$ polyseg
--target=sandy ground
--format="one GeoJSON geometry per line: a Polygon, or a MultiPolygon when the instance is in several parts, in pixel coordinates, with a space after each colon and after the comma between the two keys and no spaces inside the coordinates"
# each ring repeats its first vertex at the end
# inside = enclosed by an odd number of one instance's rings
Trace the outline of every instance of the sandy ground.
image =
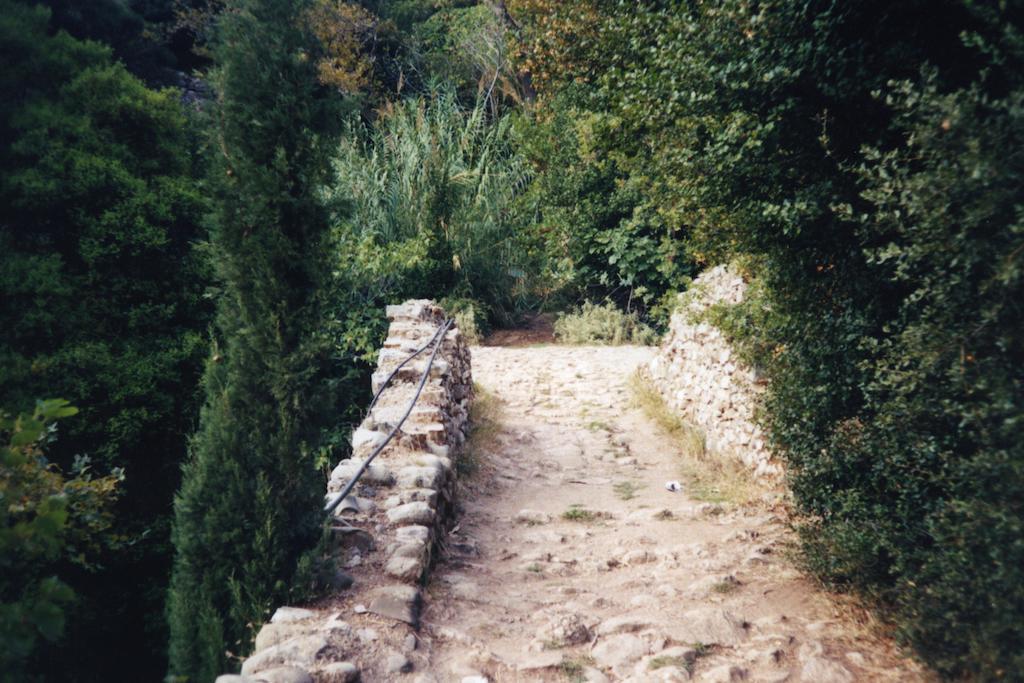
{"type": "Polygon", "coordinates": [[[428,587],[417,659],[427,663],[407,678],[422,681],[790,681],[918,681],[930,678],[866,621],[864,610],[828,595],[793,567],[793,538],[781,509],[765,504],[707,503],[665,488],[666,481],[680,480],[679,447],[632,404],[628,382],[637,367],[651,357],[655,349],[635,347],[573,347],[546,345],[514,348],[494,346],[472,348],[474,380],[494,397],[500,409],[499,428],[474,448],[475,470],[462,478],[459,517],[428,587]]]}

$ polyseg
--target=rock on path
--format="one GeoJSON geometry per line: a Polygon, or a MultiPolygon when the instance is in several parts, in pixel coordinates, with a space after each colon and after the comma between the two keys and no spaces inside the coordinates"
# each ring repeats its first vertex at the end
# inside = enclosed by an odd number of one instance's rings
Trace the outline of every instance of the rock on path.
{"type": "Polygon", "coordinates": [[[919,667],[899,655],[892,643],[853,621],[854,608],[840,608],[791,566],[784,551],[792,541],[780,513],[759,505],[710,504],[664,489],[666,481],[680,478],[677,447],[631,405],[629,381],[636,368],[652,358],[653,348],[544,346],[528,348],[474,347],[472,368],[479,384],[501,401],[500,432],[476,446],[477,471],[462,481],[460,518],[427,591],[420,650],[430,666],[403,675],[395,658],[395,680],[480,682],[531,681],[782,681],[823,683],[929,680],[919,667]]]}

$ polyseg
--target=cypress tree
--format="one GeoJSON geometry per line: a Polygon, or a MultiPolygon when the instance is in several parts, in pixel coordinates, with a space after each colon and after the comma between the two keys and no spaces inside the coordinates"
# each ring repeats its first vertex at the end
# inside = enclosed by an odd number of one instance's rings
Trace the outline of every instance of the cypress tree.
{"type": "Polygon", "coordinates": [[[208,681],[231,666],[224,653],[246,653],[253,631],[285,597],[300,555],[318,539],[322,487],[311,455],[318,430],[316,415],[325,403],[324,378],[328,354],[322,333],[322,288],[328,272],[328,211],[316,195],[329,169],[328,155],[337,143],[338,95],[319,85],[304,26],[305,0],[232,0],[223,12],[215,54],[217,101],[211,125],[211,183],[214,200],[210,250],[219,286],[215,341],[204,378],[206,397],[176,503],[173,537],[176,553],[168,602],[170,673],[181,680],[208,681]]]}

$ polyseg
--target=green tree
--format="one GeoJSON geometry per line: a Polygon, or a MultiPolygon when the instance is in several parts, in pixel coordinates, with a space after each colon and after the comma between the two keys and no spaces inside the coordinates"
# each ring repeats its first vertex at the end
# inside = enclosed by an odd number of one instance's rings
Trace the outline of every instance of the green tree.
{"type": "Polygon", "coordinates": [[[0,403],[19,413],[31,410],[36,397],[53,392],[83,407],[80,413],[65,420],[62,439],[51,446],[47,456],[66,471],[79,455],[87,456],[98,473],[124,469],[123,494],[116,505],[116,533],[128,540],[104,559],[102,572],[85,572],[72,566],[64,576],[79,596],[68,617],[67,637],[57,645],[62,656],[39,659],[40,670],[65,680],[109,679],[128,670],[143,679],[157,674],[152,655],[167,639],[164,625],[150,616],[162,606],[170,562],[169,511],[185,452],[185,435],[193,428],[208,312],[201,296],[205,278],[192,244],[203,236],[199,224],[203,205],[193,180],[187,122],[176,91],[151,91],[112,59],[109,49],[51,29],[47,11],[21,2],[0,1],[0,135],[5,141],[0,156],[0,302],[0,403]],[[126,655],[111,657],[110,643],[119,643],[126,655]]]}
{"type": "Polygon", "coordinates": [[[210,141],[215,209],[211,230],[211,253],[219,285],[216,342],[205,373],[206,400],[175,506],[174,540],[176,555],[168,604],[171,675],[206,682],[232,666],[224,653],[244,654],[250,646],[254,625],[264,622],[273,606],[285,599],[300,555],[319,539],[323,485],[313,461],[323,413],[335,409],[324,378],[330,349],[323,334],[325,286],[330,264],[328,211],[317,194],[329,172],[329,159],[337,144],[341,102],[336,91],[319,83],[316,61],[307,57],[312,40],[302,19],[309,3],[292,0],[237,0],[223,12],[215,49],[217,104],[210,141]]]}
{"type": "Polygon", "coordinates": [[[513,68],[508,28],[500,19],[500,14],[486,3],[456,3],[456,6],[441,9],[413,28],[414,43],[422,54],[423,67],[430,78],[456,90],[464,103],[483,101],[495,118],[501,112],[509,111],[529,98],[530,92],[513,68]]]}
{"type": "Polygon", "coordinates": [[[514,0],[508,7],[523,25],[516,54],[519,70],[530,74],[539,95],[524,124],[525,151],[536,169],[536,180],[525,198],[547,243],[550,268],[571,298],[611,299],[624,308],[635,309],[656,322],[666,322],[674,296],[694,272],[694,256],[685,246],[694,218],[676,204],[677,178],[657,160],[684,147],[676,132],[661,139],[667,121],[650,109],[650,102],[676,102],[680,94],[663,91],[679,75],[657,73],[653,60],[673,54],[672,49],[687,37],[676,17],[685,15],[678,3],[641,3],[635,7],[605,0],[562,3],[555,0],[514,0]]]}

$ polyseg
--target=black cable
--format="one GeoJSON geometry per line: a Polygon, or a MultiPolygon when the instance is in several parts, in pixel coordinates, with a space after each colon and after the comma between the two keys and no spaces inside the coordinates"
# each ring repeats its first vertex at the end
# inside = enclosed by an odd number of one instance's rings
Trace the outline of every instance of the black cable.
{"type": "MultiPolygon", "coordinates": [[[[391,430],[382,443],[377,446],[372,453],[363,463],[342,491],[325,506],[324,511],[326,515],[330,515],[349,494],[369,465],[394,437],[411,413],[425,385],[437,354],[442,345],[444,335],[453,323],[454,319],[448,319],[439,329],[431,341],[437,340],[415,393],[404,414],[391,430]]],[[[419,354],[427,346],[424,346],[406,361],[419,354]]],[[[383,390],[384,385],[378,392],[378,397],[383,390]]]]}

